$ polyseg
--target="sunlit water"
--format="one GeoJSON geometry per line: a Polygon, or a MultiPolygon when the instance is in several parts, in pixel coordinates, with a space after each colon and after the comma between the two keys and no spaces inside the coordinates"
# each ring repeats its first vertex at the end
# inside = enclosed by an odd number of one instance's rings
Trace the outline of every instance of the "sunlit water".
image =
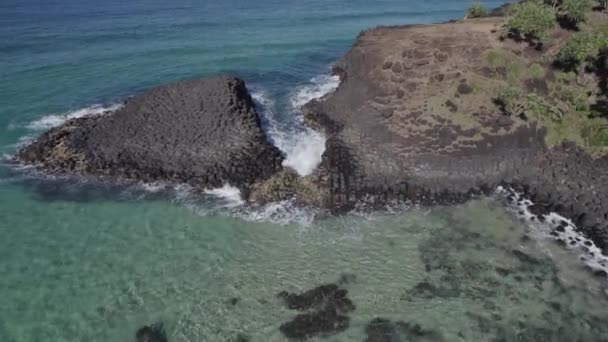
{"type": "MultiPolygon", "coordinates": [[[[606,279],[592,275],[578,259],[579,251],[562,248],[543,231],[522,222],[497,200],[485,199],[454,207],[409,208],[373,213],[362,211],[339,217],[328,217],[318,210],[298,207],[288,201],[254,208],[245,206],[230,186],[195,195],[185,185],[172,188],[159,183],[131,186],[85,183],[78,179],[53,179],[0,165],[0,342],[66,341],[132,341],[138,327],[162,321],[170,341],[234,341],[247,337],[252,341],[286,341],[279,327],[302,312],[289,310],[277,296],[280,291],[301,292],[349,278],[343,285],[356,308],[348,313],[350,326],[343,332],[310,340],[341,341],[365,341],[371,320],[383,317],[394,330],[384,341],[494,341],[608,341],[606,279]],[[426,334],[410,336],[399,327],[419,325],[426,334]]],[[[178,79],[224,72],[236,73],[245,79],[263,116],[265,128],[273,142],[288,154],[285,164],[306,175],[316,166],[324,147],[324,137],[303,127],[298,109],[303,104],[334,89],[338,82],[327,74],[331,63],[347,50],[358,31],[374,25],[441,21],[461,16],[469,1],[356,0],[244,1],[60,1],[8,0],[0,2],[0,154],[10,155],[21,144],[70,118],[118,107],[123,99],[149,86],[178,79]]]]}

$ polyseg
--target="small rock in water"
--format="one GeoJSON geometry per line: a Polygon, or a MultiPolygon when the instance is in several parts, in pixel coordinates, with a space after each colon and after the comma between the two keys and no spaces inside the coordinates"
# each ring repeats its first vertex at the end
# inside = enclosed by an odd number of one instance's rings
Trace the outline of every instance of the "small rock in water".
{"type": "Polygon", "coordinates": [[[539,263],[539,261],[533,257],[519,250],[515,249],[513,250],[512,251],[513,255],[522,262],[526,263],[537,264],[539,263]]]}
{"type": "Polygon", "coordinates": [[[594,275],[600,277],[608,277],[608,272],[607,272],[604,270],[597,270],[593,272],[594,275]]]}
{"type": "Polygon", "coordinates": [[[168,340],[162,324],[161,323],[157,323],[149,326],[145,326],[139,329],[136,333],[136,342],[168,342],[168,340]]]}

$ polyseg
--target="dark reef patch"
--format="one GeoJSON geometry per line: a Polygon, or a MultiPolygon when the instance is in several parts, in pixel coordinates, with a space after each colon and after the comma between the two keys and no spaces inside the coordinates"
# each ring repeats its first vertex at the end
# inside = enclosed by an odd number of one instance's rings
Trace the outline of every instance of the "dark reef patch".
{"type": "Polygon", "coordinates": [[[400,321],[392,322],[385,318],[375,318],[366,325],[365,331],[367,336],[364,342],[411,342],[420,342],[427,341],[440,342],[444,340],[441,334],[435,331],[424,329],[418,324],[400,321]]]}
{"type": "Polygon", "coordinates": [[[168,342],[168,339],[162,323],[156,323],[151,325],[142,327],[136,332],[135,339],[136,342],[168,342]]]}
{"type": "Polygon", "coordinates": [[[283,300],[286,306],[290,309],[304,312],[294,317],[291,321],[282,324],[279,329],[287,338],[295,340],[301,340],[317,336],[327,336],[339,333],[347,329],[350,323],[350,319],[346,314],[355,310],[355,306],[351,300],[347,297],[348,291],[335,284],[327,284],[316,287],[301,294],[289,293],[285,291],[280,292],[277,296],[283,300]]]}

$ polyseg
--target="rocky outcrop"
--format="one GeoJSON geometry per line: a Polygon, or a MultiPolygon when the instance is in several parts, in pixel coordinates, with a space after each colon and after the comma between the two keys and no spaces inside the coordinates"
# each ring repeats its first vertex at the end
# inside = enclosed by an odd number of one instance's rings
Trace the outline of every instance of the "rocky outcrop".
{"type": "MultiPolygon", "coordinates": [[[[362,33],[351,50],[334,67],[342,82],[334,93],[306,105],[304,112],[309,125],[325,132],[328,137],[322,163],[314,176],[319,187],[325,189],[324,206],[346,210],[362,200],[372,205],[411,201],[430,204],[460,202],[477,195],[493,192],[498,185],[507,184],[531,198],[537,210],[556,212],[570,219],[608,255],[608,178],[603,171],[608,167],[608,157],[593,158],[573,143],[566,143],[553,148],[546,147],[546,129],[531,118],[506,116],[493,102],[498,88],[510,82],[508,72],[489,64],[490,55],[526,56],[528,63],[540,63],[541,54],[530,50],[529,46],[501,39],[498,31],[503,18],[488,18],[479,20],[430,25],[378,28],[362,33]]],[[[546,84],[544,79],[536,79],[536,83],[546,84]]],[[[532,90],[543,97],[548,93],[532,90]]]]}
{"type": "Polygon", "coordinates": [[[430,203],[459,201],[484,192],[502,181],[516,177],[520,168],[528,166],[544,148],[544,130],[532,122],[504,116],[492,102],[494,89],[500,82],[484,74],[485,55],[502,44],[493,30],[502,20],[493,18],[471,22],[373,29],[361,34],[351,51],[336,64],[335,71],[342,78],[341,86],[332,94],[305,107],[306,120],[311,126],[324,130],[329,137],[321,166],[316,175],[321,186],[330,192],[325,204],[330,207],[348,207],[363,199],[376,203],[411,200],[430,203]]]}
{"type": "Polygon", "coordinates": [[[523,175],[516,183],[511,185],[533,201],[536,214],[541,215],[551,212],[555,212],[572,220],[580,230],[600,248],[608,256],[608,191],[608,175],[605,171],[608,167],[608,157],[593,158],[573,143],[565,143],[548,151],[539,158],[538,162],[527,169],[527,174],[523,175]]]}
{"type": "Polygon", "coordinates": [[[151,89],[128,100],[124,107],[111,114],[74,119],[45,133],[33,143],[19,151],[16,157],[19,161],[38,165],[47,170],[148,181],[166,181],[187,183],[200,188],[221,186],[227,183],[245,190],[256,182],[266,179],[282,169],[283,154],[267,141],[253,102],[242,80],[232,77],[221,76],[183,81],[151,89]]]}

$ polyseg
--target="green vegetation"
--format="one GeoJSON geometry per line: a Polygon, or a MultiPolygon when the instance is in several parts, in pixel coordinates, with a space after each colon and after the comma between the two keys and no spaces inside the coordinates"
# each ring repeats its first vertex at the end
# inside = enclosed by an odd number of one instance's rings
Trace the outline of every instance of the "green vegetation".
{"type": "Polygon", "coordinates": [[[574,34],[561,49],[557,58],[558,62],[568,68],[572,68],[576,69],[579,75],[583,74],[586,67],[596,62],[602,52],[606,49],[608,49],[608,34],[597,31],[592,32],[582,32],[574,34]]]}
{"type": "Polygon", "coordinates": [[[493,49],[488,51],[485,58],[494,75],[507,80],[511,84],[515,84],[519,83],[522,74],[525,69],[525,62],[518,56],[508,51],[497,49],[493,49]]]}
{"type": "Polygon", "coordinates": [[[544,40],[548,38],[548,32],[556,25],[556,13],[552,8],[538,1],[531,0],[514,5],[512,9],[512,15],[506,24],[508,31],[517,38],[531,41],[534,40],[544,40]]]}
{"type": "Polygon", "coordinates": [[[549,115],[549,118],[556,121],[561,121],[564,116],[564,111],[560,108],[548,102],[540,96],[534,93],[526,93],[515,87],[506,87],[499,90],[495,99],[496,102],[505,115],[525,117],[532,115],[540,120],[544,116],[549,115]]]}
{"type": "Polygon", "coordinates": [[[554,47],[538,59],[529,60],[525,55],[518,55],[502,49],[492,49],[486,55],[487,66],[498,76],[491,78],[506,80],[494,88],[494,100],[500,110],[506,115],[535,120],[547,128],[546,142],[550,146],[569,140],[576,142],[593,153],[608,153],[608,89],[606,77],[608,66],[608,21],[592,14],[592,9],[596,1],[604,10],[608,5],[608,0],[529,0],[512,6],[506,25],[510,38],[554,47]],[[553,28],[559,23],[563,28],[570,29],[576,28],[577,32],[556,35],[550,39],[553,28]],[[561,71],[547,69],[547,65],[555,61],[561,71]],[[595,75],[587,74],[594,71],[595,75]]]}
{"type": "Polygon", "coordinates": [[[541,79],[544,77],[545,73],[545,69],[540,65],[536,63],[534,63],[528,68],[527,75],[534,79],[541,79]]]}
{"type": "Polygon", "coordinates": [[[467,17],[470,18],[477,18],[484,17],[487,13],[486,9],[485,8],[481,3],[478,2],[471,5],[467,12],[467,17]]]}
{"type": "Polygon", "coordinates": [[[587,21],[587,15],[591,10],[593,6],[592,0],[563,0],[559,6],[558,12],[559,16],[575,24],[587,21]]]}

